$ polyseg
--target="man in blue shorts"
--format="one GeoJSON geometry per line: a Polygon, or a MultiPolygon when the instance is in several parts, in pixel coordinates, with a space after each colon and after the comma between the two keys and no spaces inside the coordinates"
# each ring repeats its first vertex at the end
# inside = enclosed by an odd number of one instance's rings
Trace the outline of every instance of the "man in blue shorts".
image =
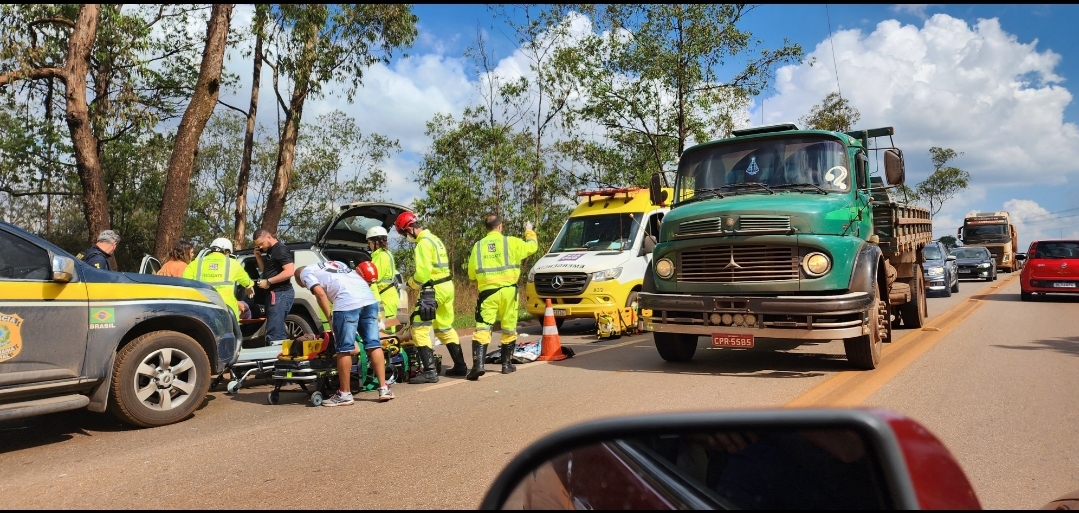
{"type": "Polygon", "coordinates": [[[385,358],[379,337],[379,303],[372,292],[370,284],[377,281],[377,272],[370,261],[361,262],[353,272],[342,262],[330,261],[322,264],[302,267],[295,271],[295,279],[299,285],[309,289],[315,296],[319,305],[332,327],[340,386],[337,393],[323,402],[323,406],[335,406],[350,405],[354,403],[350,387],[350,374],[353,355],[357,354],[356,337],[358,333],[368,354],[369,361],[379,382],[379,401],[387,401],[395,398],[385,381],[385,358]]]}

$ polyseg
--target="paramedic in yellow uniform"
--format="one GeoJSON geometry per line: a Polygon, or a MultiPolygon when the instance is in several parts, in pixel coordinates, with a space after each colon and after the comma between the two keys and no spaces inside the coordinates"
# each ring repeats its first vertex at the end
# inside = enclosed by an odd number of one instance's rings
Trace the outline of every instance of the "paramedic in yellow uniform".
{"type": "MultiPolygon", "coordinates": [[[[383,309],[385,319],[391,319],[396,315],[399,304],[399,295],[397,290],[394,286],[394,281],[397,271],[394,258],[388,247],[388,234],[385,228],[376,225],[367,231],[366,237],[371,256],[371,260],[378,272],[378,280],[372,284],[377,290],[383,309]]],[[[392,334],[396,332],[396,326],[388,326],[385,331],[392,334]]]]}
{"type": "Polygon", "coordinates": [[[441,240],[428,230],[424,230],[418,225],[416,215],[407,211],[399,215],[395,222],[395,228],[411,242],[415,242],[414,257],[415,274],[407,281],[410,288],[421,290],[428,287],[433,288],[437,308],[433,319],[425,322],[419,318],[419,309],[411,314],[413,339],[424,370],[422,374],[410,379],[408,383],[437,383],[438,373],[433,364],[433,345],[431,333],[446,345],[455,365],[445,374],[462,376],[468,373],[457,333],[452,326],[454,318],[454,285],[451,277],[447,252],[441,240]]]}
{"type": "Polygon", "coordinates": [[[212,242],[208,253],[191,261],[184,271],[183,278],[201,281],[210,285],[220,294],[226,304],[231,308],[238,319],[241,313],[235,291],[235,285],[239,285],[247,289],[249,298],[253,293],[253,282],[241,264],[229,256],[233,249],[231,241],[226,238],[217,238],[212,242]]]}
{"type": "Polygon", "coordinates": [[[466,377],[470,380],[476,380],[485,373],[483,366],[487,347],[492,337],[492,325],[498,320],[501,324],[501,373],[506,374],[516,371],[511,359],[515,348],[517,336],[516,329],[518,317],[518,283],[522,261],[537,251],[538,247],[537,237],[530,223],[526,223],[524,239],[503,235],[503,222],[500,216],[490,213],[484,221],[489,233],[474,245],[470,254],[467,267],[470,280],[476,283],[479,293],[476,309],[476,329],[473,339],[473,367],[466,377]]]}

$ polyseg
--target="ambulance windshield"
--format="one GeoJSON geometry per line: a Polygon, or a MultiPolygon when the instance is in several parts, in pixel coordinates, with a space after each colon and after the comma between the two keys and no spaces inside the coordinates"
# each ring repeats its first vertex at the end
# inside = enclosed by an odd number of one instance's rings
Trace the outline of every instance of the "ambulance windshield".
{"type": "Polygon", "coordinates": [[[583,251],[621,250],[629,249],[633,246],[643,214],[611,214],[571,217],[563,227],[550,252],[583,251]]]}

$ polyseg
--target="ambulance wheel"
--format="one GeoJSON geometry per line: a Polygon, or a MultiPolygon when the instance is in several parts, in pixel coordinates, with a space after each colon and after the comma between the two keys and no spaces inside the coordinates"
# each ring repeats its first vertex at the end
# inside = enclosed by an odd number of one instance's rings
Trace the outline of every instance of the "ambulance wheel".
{"type": "Polygon", "coordinates": [[[280,396],[278,391],[271,391],[268,395],[268,403],[271,405],[277,405],[280,401],[280,396]]]}
{"type": "Polygon", "coordinates": [[[228,394],[236,394],[239,389],[239,381],[230,381],[225,389],[228,394]]]}
{"type": "Polygon", "coordinates": [[[323,397],[322,392],[316,391],[312,393],[310,400],[313,406],[321,406],[323,402],[323,397]]]}
{"type": "Polygon", "coordinates": [[[561,331],[562,327],[566,320],[566,318],[564,317],[556,317],[554,318],[556,327],[559,331],[561,331]]]}

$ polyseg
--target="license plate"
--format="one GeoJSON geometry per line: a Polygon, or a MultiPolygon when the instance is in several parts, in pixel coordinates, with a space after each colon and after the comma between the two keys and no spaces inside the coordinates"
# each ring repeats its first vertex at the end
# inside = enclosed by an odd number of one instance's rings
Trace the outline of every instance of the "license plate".
{"type": "Polygon", "coordinates": [[[712,334],[712,343],[713,347],[726,347],[749,348],[754,347],[754,335],[750,334],[712,334]]]}
{"type": "Polygon", "coordinates": [[[556,317],[564,317],[567,315],[567,311],[564,309],[553,309],[553,315],[556,317]]]}
{"type": "Polygon", "coordinates": [[[1057,288],[1076,288],[1076,283],[1072,282],[1057,282],[1052,285],[1057,288]]]}
{"type": "Polygon", "coordinates": [[[969,274],[973,271],[969,269],[960,269],[959,272],[961,274],[969,274]]]}

